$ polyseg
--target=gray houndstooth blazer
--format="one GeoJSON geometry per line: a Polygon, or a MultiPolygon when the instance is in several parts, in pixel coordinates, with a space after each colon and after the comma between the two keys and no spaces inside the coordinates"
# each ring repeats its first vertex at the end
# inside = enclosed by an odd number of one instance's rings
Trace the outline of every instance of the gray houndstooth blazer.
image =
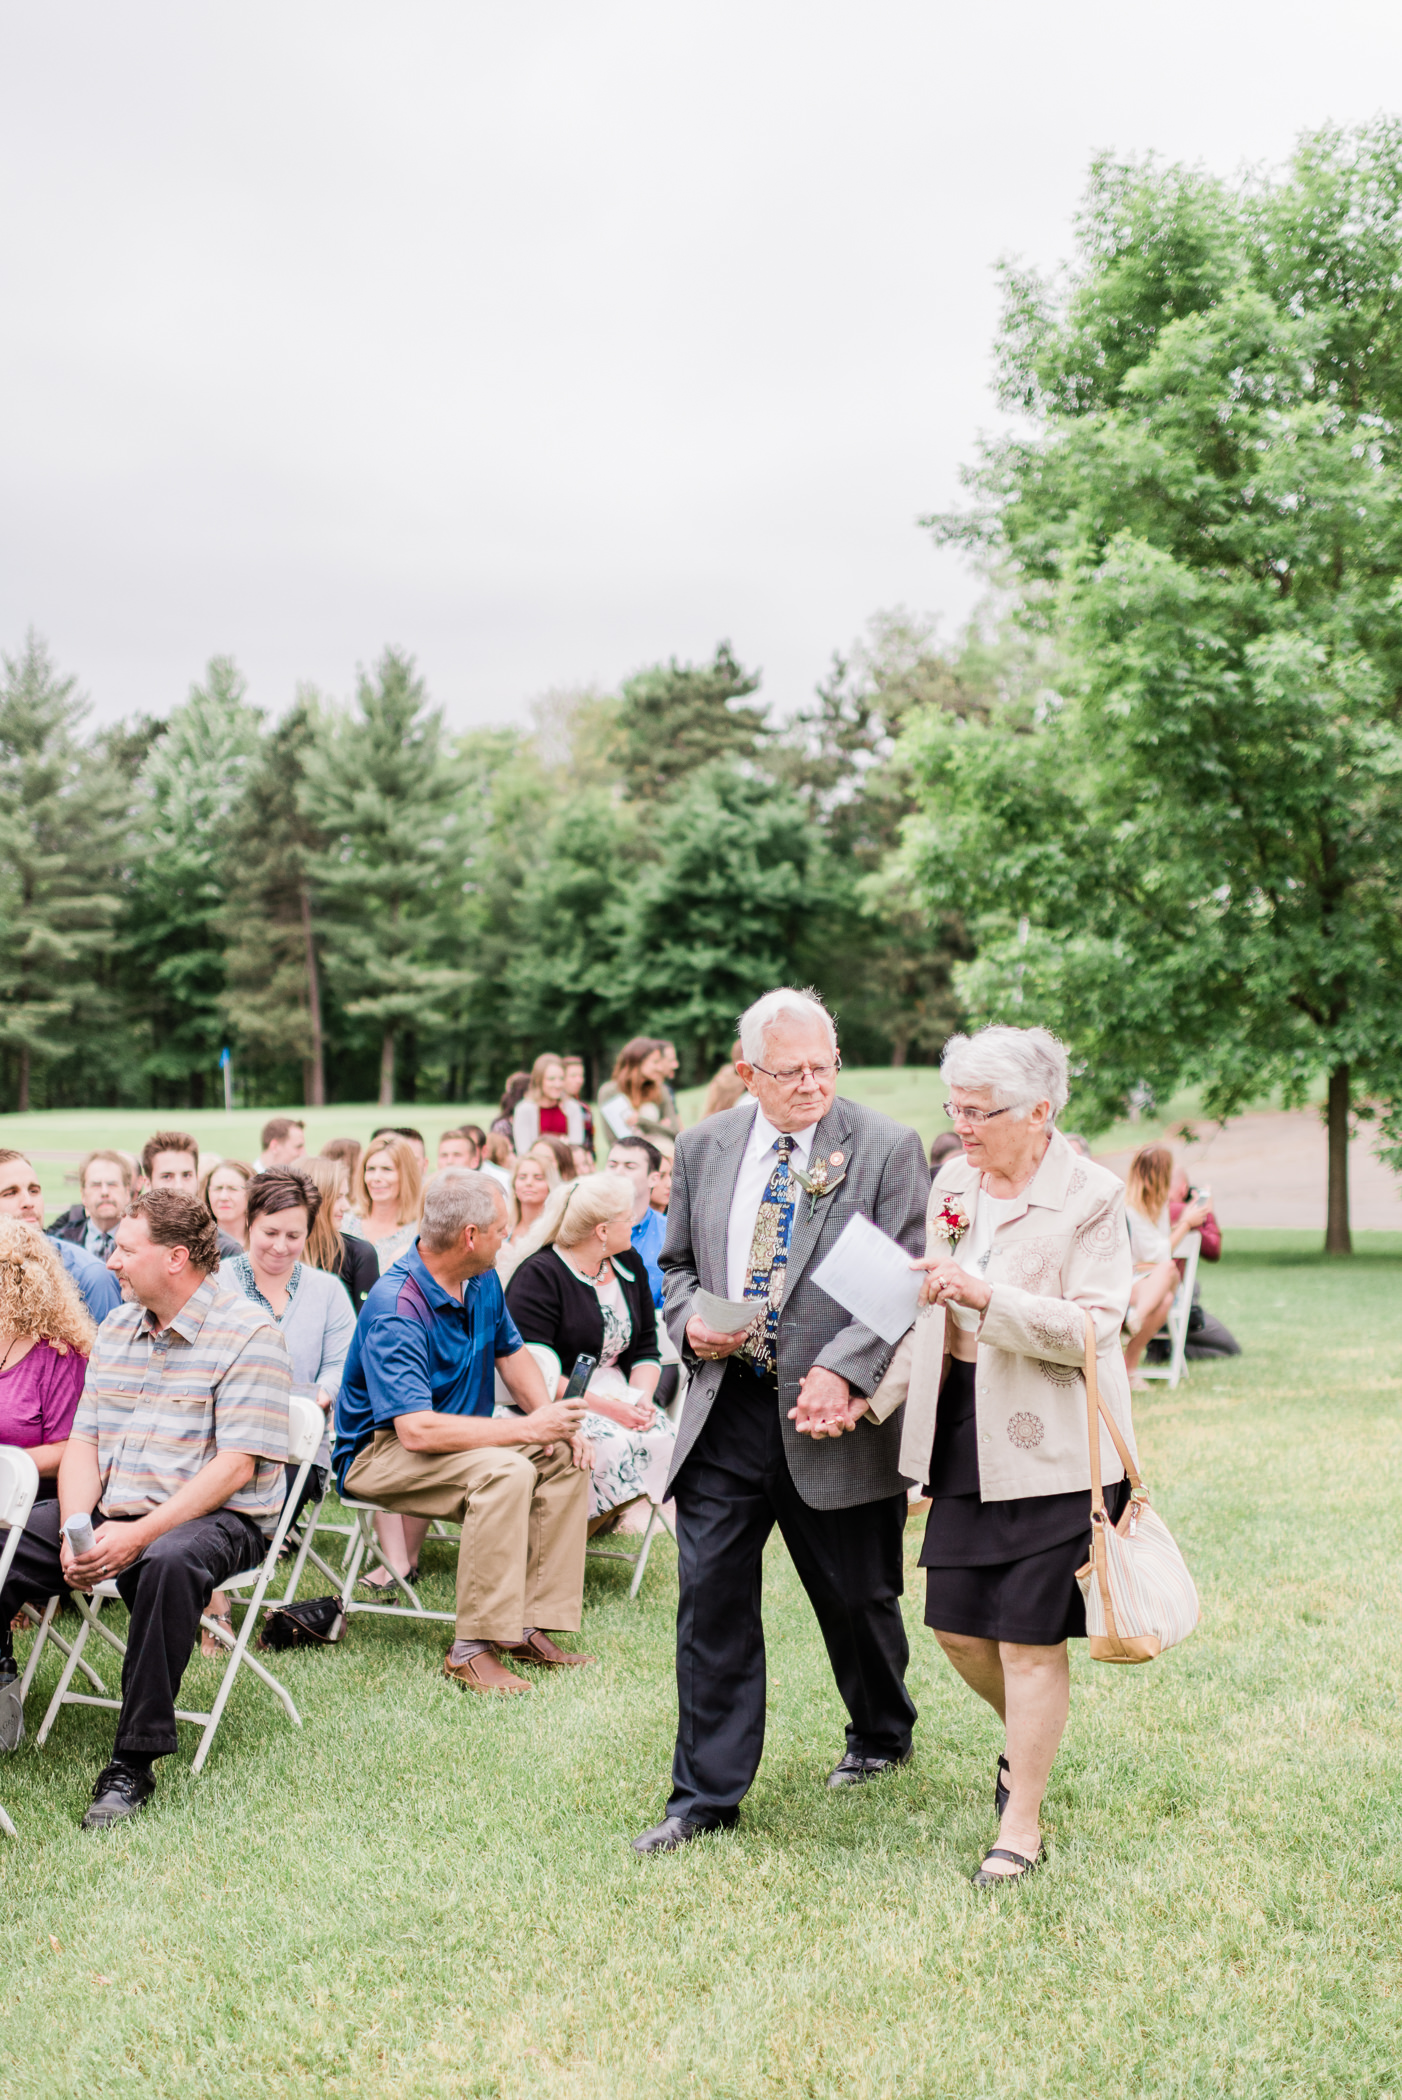
{"type": "MultiPolygon", "coordinates": [[[[815,1364],[832,1369],[864,1397],[875,1391],[893,1350],[810,1280],[807,1270],[831,1248],[852,1216],[860,1212],[918,1257],[924,1252],[924,1214],[931,1179],[918,1133],[871,1109],[839,1097],[817,1127],[810,1158],[826,1160],[834,1149],[845,1153],[844,1178],[811,1208],[807,1193],[798,1193],[777,1335],[779,1409],[789,1471],[803,1500],[816,1509],[840,1509],[890,1496],[909,1484],[898,1468],[900,1411],[880,1426],[864,1420],[853,1434],[817,1441],[798,1432],[788,1418],[801,1380],[815,1364]]],[[[724,1374],[725,1362],[698,1359],[684,1336],[695,1290],[702,1288],[727,1296],[727,1241],[730,1206],[745,1144],[757,1107],[751,1099],[682,1133],[676,1147],[666,1240],[660,1259],[665,1281],[665,1320],[691,1375],[675,1446],[669,1488],[703,1428],[724,1374]]]]}

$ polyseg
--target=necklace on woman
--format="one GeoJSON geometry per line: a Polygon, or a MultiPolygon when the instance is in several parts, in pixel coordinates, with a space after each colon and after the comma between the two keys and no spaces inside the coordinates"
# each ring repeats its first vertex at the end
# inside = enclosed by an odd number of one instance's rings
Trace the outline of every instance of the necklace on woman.
{"type": "Polygon", "coordinates": [[[5,1350],[3,1358],[0,1362],[0,1374],[9,1368],[11,1354],[15,1348],[25,1337],[20,1334],[14,1334],[5,1350]]]}

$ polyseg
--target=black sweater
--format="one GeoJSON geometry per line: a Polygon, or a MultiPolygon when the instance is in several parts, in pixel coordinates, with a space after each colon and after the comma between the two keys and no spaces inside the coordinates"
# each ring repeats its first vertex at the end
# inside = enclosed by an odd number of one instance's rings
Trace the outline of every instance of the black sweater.
{"type": "MultiPolygon", "coordinates": [[[[567,1379],[579,1354],[600,1355],[603,1342],[603,1314],[594,1288],[578,1276],[550,1246],[528,1257],[513,1273],[506,1288],[506,1304],[525,1342],[548,1345],[558,1356],[567,1379]]],[[[632,1319],[630,1340],[616,1365],[627,1377],[636,1363],[659,1362],[655,1309],[641,1259],[631,1250],[610,1258],[632,1319]]]]}

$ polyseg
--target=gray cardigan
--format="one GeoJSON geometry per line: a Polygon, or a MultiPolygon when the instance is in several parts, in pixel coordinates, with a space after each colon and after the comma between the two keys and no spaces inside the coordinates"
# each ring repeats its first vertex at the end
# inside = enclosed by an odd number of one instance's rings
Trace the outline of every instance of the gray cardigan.
{"type": "MultiPolygon", "coordinates": [[[[348,1292],[340,1279],[301,1261],[295,1266],[296,1288],[277,1323],[292,1362],[292,1392],[314,1401],[319,1387],[330,1394],[334,1405],[357,1320],[348,1292]]],[[[235,1293],[242,1292],[266,1308],[266,1302],[253,1284],[247,1256],[220,1263],[218,1284],[235,1293]]],[[[315,1462],[320,1465],[329,1462],[329,1427],[315,1462]]]]}

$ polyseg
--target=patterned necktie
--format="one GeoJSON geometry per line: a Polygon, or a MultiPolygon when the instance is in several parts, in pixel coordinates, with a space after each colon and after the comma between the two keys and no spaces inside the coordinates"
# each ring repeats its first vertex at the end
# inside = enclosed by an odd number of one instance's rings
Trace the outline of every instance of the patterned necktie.
{"type": "Polygon", "coordinates": [[[774,1145],[778,1158],[760,1202],[753,1235],[743,1297],[765,1300],[765,1318],[739,1353],[749,1361],[757,1375],[774,1374],[777,1364],[777,1326],[785,1283],[788,1252],[795,1208],[794,1184],[789,1164],[795,1141],[791,1135],[781,1133],[774,1145]]]}

